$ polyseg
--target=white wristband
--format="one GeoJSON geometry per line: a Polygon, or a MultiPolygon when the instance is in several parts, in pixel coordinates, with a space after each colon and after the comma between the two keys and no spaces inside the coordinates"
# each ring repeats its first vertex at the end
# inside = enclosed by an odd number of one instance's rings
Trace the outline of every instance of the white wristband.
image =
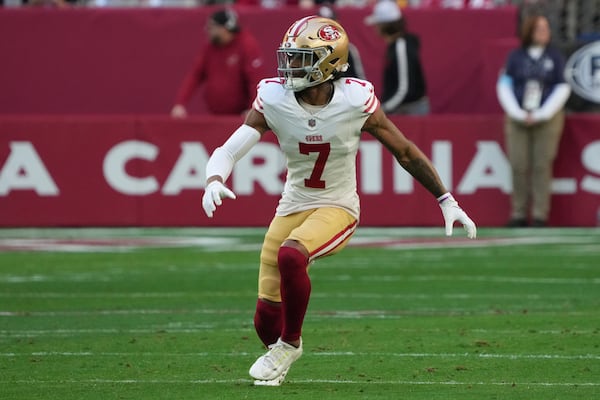
{"type": "Polygon", "coordinates": [[[446,200],[453,197],[451,193],[449,192],[446,193],[442,195],[437,198],[438,203],[440,203],[440,204],[446,200]]]}

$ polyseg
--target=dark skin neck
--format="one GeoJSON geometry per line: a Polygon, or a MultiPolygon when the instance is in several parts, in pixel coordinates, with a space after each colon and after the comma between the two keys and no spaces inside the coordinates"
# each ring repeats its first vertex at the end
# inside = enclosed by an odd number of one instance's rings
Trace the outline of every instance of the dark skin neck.
{"type": "Polygon", "coordinates": [[[332,98],[334,89],[333,82],[330,80],[316,86],[310,87],[303,90],[299,92],[295,93],[296,98],[308,104],[317,106],[324,105],[328,104],[332,98]]]}

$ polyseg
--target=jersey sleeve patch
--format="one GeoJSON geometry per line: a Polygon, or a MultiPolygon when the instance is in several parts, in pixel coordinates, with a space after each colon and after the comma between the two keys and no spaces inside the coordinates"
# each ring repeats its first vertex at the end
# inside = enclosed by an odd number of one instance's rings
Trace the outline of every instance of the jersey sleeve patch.
{"type": "Polygon", "coordinates": [[[375,93],[372,83],[368,81],[355,78],[343,78],[343,86],[345,94],[351,105],[360,108],[363,113],[372,114],[376,110],[379,105],[379,101],[375,93]]]}

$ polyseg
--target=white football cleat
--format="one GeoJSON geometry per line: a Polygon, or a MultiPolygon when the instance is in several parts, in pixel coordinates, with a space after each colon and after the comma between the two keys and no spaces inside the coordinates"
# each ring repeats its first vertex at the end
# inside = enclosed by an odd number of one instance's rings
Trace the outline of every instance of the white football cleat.
{"type": "Polygon", "coordinates": [[[257,379],[254,381],[254,385],[257,386],[280,386],[283,382],[289,370],[289,368],[286,370],[280,375],[276,378],[271,380],[261,380],[257,379]]]}
{"type": "Polygon", "coordinates": [[[265,354],[257,359],[248,372],[255,380],[254,384],[260,386],[279,386],[283,381],[292,363],[298,359],[302,354],[302,341],[300,338],[300,344],[298,348],[282,341],[280,337],[277,342],[269,346],[269,351],[265,354]]]}

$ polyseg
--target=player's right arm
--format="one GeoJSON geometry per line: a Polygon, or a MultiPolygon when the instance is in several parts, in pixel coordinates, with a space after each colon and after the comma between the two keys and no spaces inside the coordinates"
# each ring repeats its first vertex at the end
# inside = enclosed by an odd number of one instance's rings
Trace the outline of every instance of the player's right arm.
{"type": "Polygon", "coordinates": [[[253,109],[251,109],[248,113],[243,124],[233,133],[223,145],[214,150],[206,165],[206,184],[202,202],[205,212],[209,218],[211,218],[217,206],[221,205],[223,198],[236,199],[235,193],[225,186],[225,182],[231,173],[236,162],[244,156],[260,139],[263,134],[269,129],[263,114],[253,109]]]}
{"type": "Polygon", "coordinates": [[[236,162],[244,156],[260,139],[264,133],[270,129],[264,115],[264,100],[270,101],[280,95],[282,89],[279,79],[264,79],[258,84],[256,97],[251,108],[247,114],[244,122],[228,139],[225,143],[213,152],[206,165],[206,184],[203,199],[203,207],[208,217],[212,217],[216,207],[222,204],[222,198],[235,198],[235,193],[225,186],[225,182],[231,173],[236,162]]]}

